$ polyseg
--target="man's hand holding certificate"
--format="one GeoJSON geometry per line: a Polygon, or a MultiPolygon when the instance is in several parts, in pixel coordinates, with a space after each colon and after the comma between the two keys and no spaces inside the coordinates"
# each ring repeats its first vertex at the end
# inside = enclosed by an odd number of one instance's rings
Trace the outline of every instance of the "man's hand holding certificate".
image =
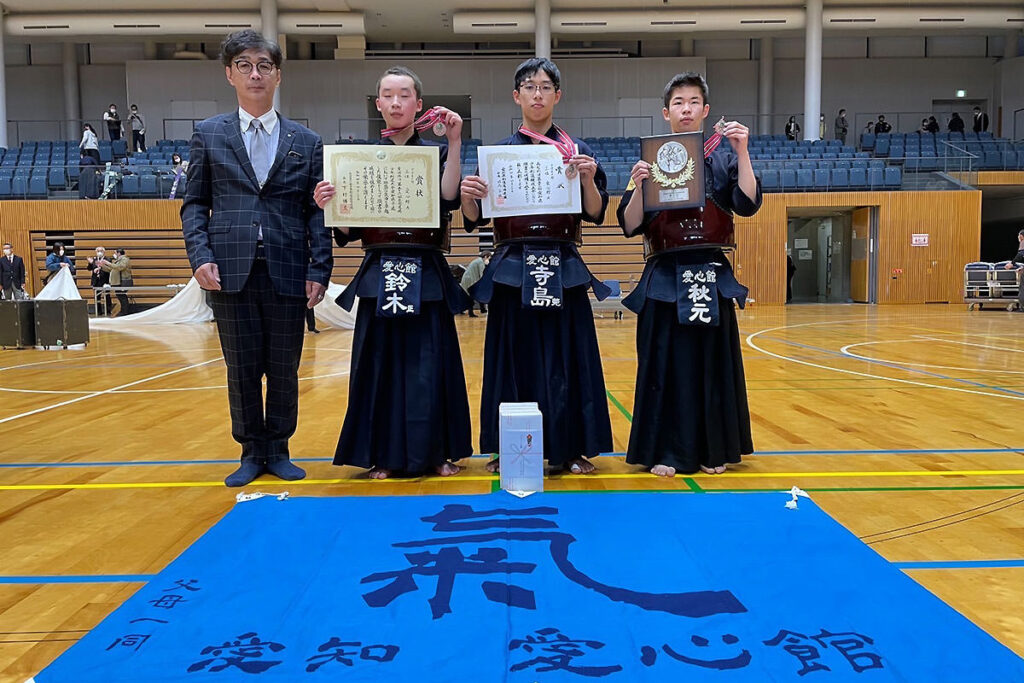
{"type": "Polygon", "coordinates": [[[581,193],[580,176],[573,165],[566,165],[561,152],[554,145],[530,145],[484,146],[478,147],[479,175],[487,184],[489,190],[482,200],[482,214],[484,218],[547,214],[577,214],[581,212],[581,193]]]}
{"type": "Polygon", "coordinates": [[[440,203],[439,148],[431,146],[358,145],[331,145],[324,148],[324,178],[335,187],[334,195],[324,207],[326,225],[336,227],[437,228],[440,223],[440,203]]]}

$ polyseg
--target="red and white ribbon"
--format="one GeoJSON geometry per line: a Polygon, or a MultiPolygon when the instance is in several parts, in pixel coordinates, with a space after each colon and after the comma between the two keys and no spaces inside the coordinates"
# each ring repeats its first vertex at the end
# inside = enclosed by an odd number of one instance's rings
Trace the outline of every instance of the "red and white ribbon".
{"type": "Polygon", "coordinates": [[[569,135],[555,125],[555,129],[558,134],[558,140],[554,140],[542,134],[537,133],[523,126],[521,126],[518,132],[532,139],[545,143],[554,145],[561,153],[563,159],[563,163],[568,163],[576,153],[575,145],[569,135]]]}
{"type": "MultiPolygon", "coordinates": [[[[423,131],[431,128],[437,123],[443,121],[443,115],[439,107],[433,107],[420,117],[413,122],[412,126],[414,126],[416,131],[423,131]]],[[[410,127],[406,126],[401,128],[387,128],[381,131],[382,138],[391,137],[410,127]]]]}
{"type": "Polygon", "coordinates": [[[722,143],[723,136],[717,131],[707,139],[704,144],[704,158],[709,157],[712,152],[722,143]]]}

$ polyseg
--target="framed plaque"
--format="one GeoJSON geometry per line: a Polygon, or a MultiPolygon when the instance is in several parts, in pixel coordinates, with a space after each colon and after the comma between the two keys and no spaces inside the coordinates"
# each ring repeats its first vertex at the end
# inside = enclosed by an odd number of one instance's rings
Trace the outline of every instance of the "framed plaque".
{"type": "Polygon", "coordinates": [[[437,228],[440,223],[440,178],[439,147],[432,146],[358,145],[329,145],[324,147],[324,177],[336,186],[336,195],[324,209],[326,226],[349,227],[437,228]]]}
{"type": "Polygon", "coordinates": [[[700,131],[694,132],[645,137],[641,138],[641,158],[651,165],[651,177],[643,181],[643,205],[645,211],[700,207],[705,205],[704,133],[700,131]]]}

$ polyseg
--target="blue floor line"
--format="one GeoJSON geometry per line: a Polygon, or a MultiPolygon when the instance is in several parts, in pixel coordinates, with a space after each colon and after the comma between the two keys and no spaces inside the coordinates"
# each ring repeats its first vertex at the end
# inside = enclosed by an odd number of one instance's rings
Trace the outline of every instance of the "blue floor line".
{"type": "MultiPolygon", "coordinates": [[[[909,455],[932,454],[1011,454],[1024,453],[1024,446],[1004,448],[922,449],[855,449],[755,451],[754,456],[819,456],[842,455],[909,455]]],[[[89,461],[60,463],[26,462],[0,463],[0,469],[9,468],[60,468],[93,467],[150,466],[227,465],[237,463],[238,459],[204,459],[198,460],[110,461],[89,461]]],[[[306,458],[293,458],[292,462],[333,462],[333,457],[308,457],[306,458]]],[[[622,457],[626,454],[618,451],[601,455],[622,457]]],[[[471,458],[491,457],[482,455],[475,455],[471,458]]]]}
{"type": "Polygon", "coordinates": [[[0,585],[7,584],[66,584],[91,583],[148,582],[154,578],[156,574],[126,574],[124,575],[49,575],[27,576],[0,576],[0,585]]]}
{"type": "Polygon", "coordinates": [[[902,570],[960,569],[1024,567],[1024,558],[1020,559],[992,560],[946,561],[893,562],[892,565],[902,570]]]}

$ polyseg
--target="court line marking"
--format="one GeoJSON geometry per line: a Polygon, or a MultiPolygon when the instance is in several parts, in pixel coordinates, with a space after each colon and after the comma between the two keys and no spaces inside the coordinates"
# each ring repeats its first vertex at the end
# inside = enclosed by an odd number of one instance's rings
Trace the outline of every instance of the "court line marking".
{"type": "Polygon", "coordinates": [[[1024,353],[1024,349],[1013,348],[974,343],[948,339],[944,339],[926,336],[924,335],[914,335],[917,337],[927,340],[978,347],[995,350],[1000,350],[1019,353],[1024,353]]]}
{"type": "Polygon", "coordinates": [[[183,372],[215,362],[221,361],[223,357],[219,357],[149,377],[138,380],[105,390],[91,393],[87,395],[78,397],[11,416],[0,419],[0,425],[22,418],[52,410],[61,407],[69,405],[100,396],[111,394],[123,389],[183,372]]]}
{"type": "MultiPolygon", "coordinates": [[[[857,354],[848,350],[857,347],[893,343],[919,343],[928,337],[920,337],[915,339],[889,340],[862,342],[847,345],[840,348],[840,352],[850,357],[869,362],[877,362],[895,365],[900,365],[949,370],[1004,374],[1024,374],[1024,371],[977,368],[938,365],[871,357],[857,354]]],[[[964,378],[951,378],[959,380],[964,378]]]]}
{"type": "Polygon", "coordinates": [[[26,576],[0,576],[0,584],[61,584],[84,583],[109,583],[124,582],[128,583],[147,582],[155,578],[156,574],[126,574],[124,575],[48,575],[26,576]]]}
{"type": "MultiPolygon", "coordinates": [[[[1013,470],[881,471],[789,472],[728,472],[716,475],[694,474],[686,477],[703,480],[742,479],[777,479],[842,478],[861,477],[866,478],[887,477],[967,477],[1024,476],[1024,469],[1013,470]]],[[[223,481],[183,481],[179,482],[135,482],[68,484],[20,484],[0,485],[0,491],[58,490],[112,490],[127,489],[225,487],[223,481]]],[[[426,482],[494,482],[498,478],[493,475],[464,475],[456,477],[444,477],[434,476],[403,479],[378,480],[355,478],[307,479],[286,482],[277,480],[253,481],[249,486],[272,486],[276,487],[322,485],[379,485],[383,483],[418,484],[426,482]]],[[[653,475],[644,473],[617,473],[584,475],[586,480],[621,480],[642,479],[651,480],[653,475]]],[[[551,481],[577,480],[581,475],[553,475],[546,478],[551,481]]],[[[685,478],[680,478],[680,482],[686,487],[685,478]]]]}
{"type": "MultiPolygon", "coordinates": [[[[981,448],[888,449],[787,450],[767,451],[757,451],[746,457],[755,458],[769,456],[825,456],[848,455],[858,456],[879,455],[924,455],[947,454],[1024,454],[1023,447],[981,448]]],[[[32,468],[118,467],[133,466],[183,466],[228,465],[237,464],[238,458],[226,458],[224,459],[168,460],[50,462],[22,462],[0,463],[0,469],[32,468]]],[[[290,459],[294,462],[333,462],[333,457],[298,457],[290,459]]],[[[627,454],[621,452],[600,453],[597,457],[623,457],[627,454]]],[[[492,454],[475,454],[469,457],[473,459],[492,458],[492,454]]]]}
{"type": "Polygon", "coordinates": [[[950,387],[912,380],[896,378],[840,368],[833,366],[824,365],[805,360],[780,355],[760,347],[753,341],[759,336],[770,332],[783,331],[799,327],[859,323],[863,320],[847,320],[845,321],[827,321],[780,326],[763,330],[749,334],[746,338],[747,345],[763,354],[783,361],[792,362],[828,371],[888,381],[903,384],[933,388],[1003,399],[1018,400],[1024,400],[1024,396],[997,394],[958,387],[950,387]]]}
{"type": "Polygon", "coordinates": [[[892,565],[902,570],[960,569],[995,568],[1024,567],[1024,559],[1007,559],[1005,560],[978,560],[956,561],[925,561],[891,562],[892,565]]]}

